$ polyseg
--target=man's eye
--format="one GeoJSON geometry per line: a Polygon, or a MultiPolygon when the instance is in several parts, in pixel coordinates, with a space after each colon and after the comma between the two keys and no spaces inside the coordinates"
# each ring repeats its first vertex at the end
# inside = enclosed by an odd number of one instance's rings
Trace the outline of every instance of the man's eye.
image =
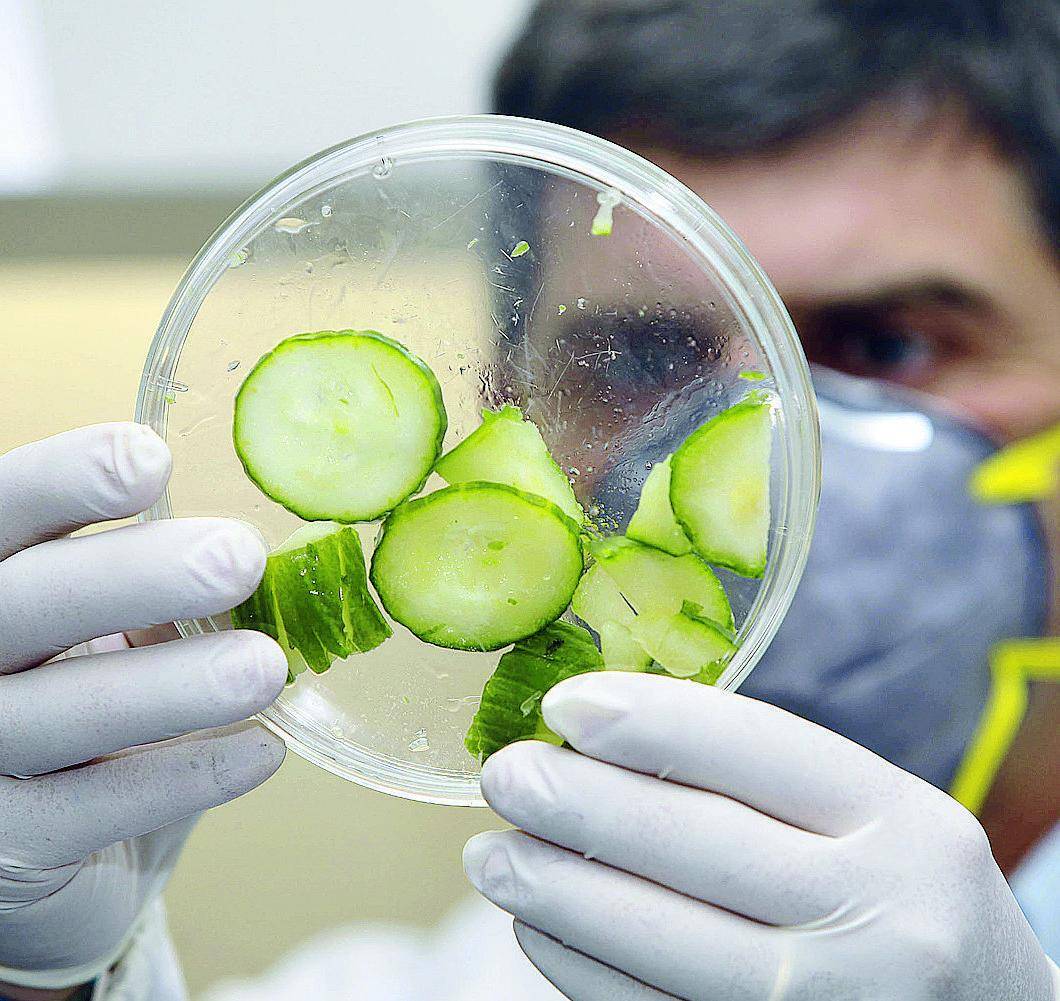
{"type": "Polygon", "coordinates": [[[882,317],[853,310],[843,310],[807,321],[799,330],[808,358],[812,362],[855,375],[906,383],[916,383],[927,377],[936,361],[936,344],[919,326],[890,317],[882,317]]]}

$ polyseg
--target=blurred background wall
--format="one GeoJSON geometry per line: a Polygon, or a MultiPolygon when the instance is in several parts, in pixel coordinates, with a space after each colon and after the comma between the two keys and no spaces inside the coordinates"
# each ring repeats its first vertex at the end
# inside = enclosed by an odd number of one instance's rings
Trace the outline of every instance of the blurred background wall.
{"type": "MultiPolygon", "coordinates": [[[[319,0],[312,4],[283,0],[166,3],[162,0],[0,0],[0,450],[80,424],[131,417],[141,366],[156,323],[186,263],[226,214],[271,177],[314,151],[370,129],[412,118],[486,110],[488,71],[528,6],[527,0],[319,0]]],[[[458,856],[465,837],[498,822],[488,813],[421,806],[387,798],[340,781],[290,756],[277,777],[244,799],[203,819],[167,891],[173,929],[193,992],[222,976],[253,973],[316,931],[343,922],[372,920],[432,923],[466,893],[458,856]]]]}

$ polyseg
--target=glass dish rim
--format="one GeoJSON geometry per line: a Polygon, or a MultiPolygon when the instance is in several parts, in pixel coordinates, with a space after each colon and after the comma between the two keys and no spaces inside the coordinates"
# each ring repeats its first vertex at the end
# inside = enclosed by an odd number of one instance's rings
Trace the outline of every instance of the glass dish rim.
{"type": "MultiPolygon", "coordinates": [[[[786,529],[774,537],[765,575],[741,633],[739,651],[717,684],[734,691],[758,662],[782,622],[806,564],[820,490],[820,447],[817,408],[806,360],[793,325],[774,286],[735,234],[700,197],[656,165],[609,141],[565,127],[539,121],[491,115],[469,115],[423,119],[376,130],[325,149],[292,166],[251,196],[217,228],[190,264],[163,313],[146,360],[137,397],[135,419],[166,435],[168,408],[167,395],[183,345],[202,304],[231,259],[286,206],[386,158],[398,163],[403,156],[471,155],[529,160],[571,172],[638,204],[680,236],[709,265],[742,314],[741,319],[758,335],[774,378],[787,477],[775,516],[786,529]]],[[[484,806],[475,776],[419,766],[344,743],[302,722],[278,701],[258,717],[296,753],[327,770],[365,786],[407,799],[449,805],[484,806]]],[[[144,521],[173,517],[167,492],[139,518],[144,521]]],[[[177,622],[181,635],[197,635],[206,631],[198,620],[177,622]]]]}

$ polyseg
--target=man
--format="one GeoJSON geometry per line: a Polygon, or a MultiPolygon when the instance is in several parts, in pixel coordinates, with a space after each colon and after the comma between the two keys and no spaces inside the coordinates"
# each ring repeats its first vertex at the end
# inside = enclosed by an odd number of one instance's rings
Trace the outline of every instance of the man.
{"type": "MultiPolygon", "coordinates": [[[[804,659],[771,659],[752,680],[763,694],[830,723],[946,787],[960,771],[986,696],[988,637],[1039,631],[1052,582],[1036,570],[1046,543],[1022,518],[981,522],[951,487],[984,449],[943,404],[1004,442],[1038,432],[1060,419],[1060,276],[1057,271],[1060,12],[1019,2],[913,6],[564,0],[539,6],[498,77],[497,110],[560,121],[611,137],[658,161],[702,194],[747,242],[790,305],[812,361],[921,392],[931,399],[863,401],[864,384],[821,380],[842,427],[900,406],[929,420],[948,489],[887,493],[924,469],[869,455],[855,434],[829,446],[867,463],[894,519],[863,537],[844,537],[852,497],[840,462],[825,470],[836,486],[820,535],[859,559],[811,565],[805,590],[815,611],[845,592],[847,615],[817,623],[792,612],[804,659]],[[926,657],[917,629],[894,650],[894,618],[870,646],[836,659],[834,645],[877,629],[879,591],[904,588],[917,539],[952,558],[946,574],[915,593],[936,628],[926,657]],[[981,568],[954,555],[948,522],[961,521],[969,551],[1005,535],[1030,584],[1018,600],[968,610],[966,584],[981,568]],[[877,676],[911,660],[929,674],[909,678],[907,711],[948,727],[903,733],[900,707],[875,705],[877,676]],[[944,646],[951,622],[989,621],[971,648],[944,646]],[[945,687],[974,696],[951,704],[938,695],[945,687]],[[918,534],[880,539],[910,521],[918,534]]],[[[598,675],[565,682],[544,699],[545,718],[577,751],[524,742],[498,753],[484,768],[483,791],[496,809],[524,831],[477,837],[464,854],[471,881],[514,916],[521,948],[558,988],[573,999],[1028,999],[1060,998],[1060,983],[997,869],[981,826],[949,797],[852,742],[764,703],[654,676],[598,675]]],[[[262,547],[243,526],[209,520],[146,525],[85,539],[47,541],[87,522],[129,514],[154,500],[169,473],[165,447],[143,430],[117,426],[81,430],[0,459],[0,699],[4,699],[0,759],[0,784],[0,978],[47,991],[4,988],[12,997],[60,997],[119,960],[109,991],[119,997],[177,997],[158,919],[149,909],[194,815],[259,783],[280,761],[276,741],[250,728],[170,737],[234,722],[270,701],[282,685],[283,658],[263,639],[243,633],[127,650],[121,639],[42,669],[34,666],[84,639],[230,608],[253,588],[262,568],[262,547]],[[107,697],[83,705],[86,677],[107,697]],[[146,907],[148,915],[130,946],[126,933],[146,907]],[[168,798],[152,796],[164,772],[168,798]]],[[[360,936],[326,943],[247,992],[254,997],[556,997],[509,960],[493,917],[469,916],[431,942],[360,936]]],[[[983,810],[995,851],[1011,870],[1056,819],[1055,695],[1040,689],[983,810]]]]}
{"type": "MultiPolygon", "coordinates": [[[[928,394],[1002,444],[1045,430],[1060,421],[1060,105],[1058,99],[1060,8],[997,3],[935,3],[906,10],[902,4],[616,3],[542,3],[498,73],[496,111],[561,123],[613,139],[661,165],[701,195],[741,237],[777,287],[794,319],[811,363],[928,394]]],[[[1024,729],[982,812],[998,860],[1009,870],[1055,820],[1060,810],[1060,783],[1028,783],[1028,773],[1059,762],[1060,687],[1040,685],[1024,729]]],[[[934,763],[844,712],[822,710],[820,690],[809,700],[788,698],[794,709],[845,733],[945,788],[951,783],[959,760],[934,763]]],[[[791,664],[770,662],[758,670],[744,691],[779,697],[791,664]]],[[[951,667],[966,685],[987,660],[980,650],[977,664],[951,667]]],[[[1054,509],[1047,529],[1055,555],[1060,529],[1054,509]]],[[[918,594],[909,575],[885,583],[918,594]]],[[[832,510],[822,510],[822,532],[827,531],[832,510]]],[[[970,740],[971,716],[959,742],[970,740]]]]}

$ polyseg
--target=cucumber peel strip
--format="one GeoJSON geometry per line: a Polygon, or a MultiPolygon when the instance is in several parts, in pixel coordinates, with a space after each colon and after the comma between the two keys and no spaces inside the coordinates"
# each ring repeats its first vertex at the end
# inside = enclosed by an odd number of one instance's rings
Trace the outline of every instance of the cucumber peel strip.
{"type": "Polygon", "coordinates": [[[465,746],[472,756],[481,761],[510,743],[525,739],[537,739],[560,745],[564,740],[547,727],[541,714],[541,701],[547,691],[560,682],[576,675],[603,669],[603,661],[589,633],[580,627],[557,620],[519,643],[502,656],[493,674],[486,683],[480,704],[465,739],[465,746]]]}
{"type": "Polygon", "coordinates": [[[364,558],[357,531],[351,527],[325,524],[305,526],[268,557],[263,578],[253,595],[231,612],[232,627],[256,630],[276,639],[288,656],[288,684],[307,667],[315,673],[324,673],[335,660],[373,649],[393,634],[368,589],[364,558]]]}

